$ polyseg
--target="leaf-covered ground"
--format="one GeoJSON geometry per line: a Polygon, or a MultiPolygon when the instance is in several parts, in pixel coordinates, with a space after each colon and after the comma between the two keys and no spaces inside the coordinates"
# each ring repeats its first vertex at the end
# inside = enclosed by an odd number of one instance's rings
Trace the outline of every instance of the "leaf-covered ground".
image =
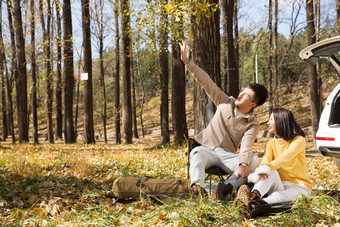
{"type": "MultiPolygon", "coordinates": [[[[2,142],[0,150],[0,225],[37,226],[174,226],[226,226],[233,225],[252,226],[257,225],[308,226],[312,225],[323,226],[339,226],[340,213],[339,198],[322,195],[317,196],[297,202],[290,212],[279,213],[272,216],[253,219],[246,219],[238,213],[239,204],[233,203],[226,205],[210,201],[197,201],[193,199],[157,202],[145,197],[136,202],[122,203],[106,196],[112,187],[113,180],[120,176],[140,176],[147,175],[157,177],[174,177],[187,178],[187,160],[186,147],[170,146],[166,147],[158,146],[155,138],[148,138],[136,141],[133,145],[98,144],[94,145],[75,144],[71,145],[58,144],[22,145],[13,145],[2,142]]],[[[340,169],[335,167],[332,159],[323,157],[308,157],[308,167],[315,189],[340,189],[340,169]]],[[[262,147],[263,141],[259,141],[257,146],[262,147]]]]}

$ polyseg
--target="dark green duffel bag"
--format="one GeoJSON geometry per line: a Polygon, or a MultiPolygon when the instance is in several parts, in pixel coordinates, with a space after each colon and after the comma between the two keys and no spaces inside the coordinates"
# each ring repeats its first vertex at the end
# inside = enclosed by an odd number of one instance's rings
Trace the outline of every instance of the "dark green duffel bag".
{"type": "Polygon", "coordinates": [[[154,196],[165,196],[174,197],[185,198],[189,197],[190,193],[189,186],[190,183],[186,180],[175,178],[158,179],[145,176],[140,178],[136,177],[119,177],[113,182],[112,193],[114,197],[123,198],[123,199],[138,198],[143,195],[154,196]]]}

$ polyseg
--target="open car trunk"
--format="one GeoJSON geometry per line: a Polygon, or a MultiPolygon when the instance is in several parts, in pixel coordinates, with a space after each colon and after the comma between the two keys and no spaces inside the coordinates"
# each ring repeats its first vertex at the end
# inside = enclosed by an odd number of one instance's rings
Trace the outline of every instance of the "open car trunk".
{"type": "Polygon", "coordinates": [[[320,61],[321,58],[325,58],[329,60],[335,68],[337,72],[339,77],[340,77],[340,53],[339,55],[340,49],[340,36],[335,36],[337,37],[330,38],[319,42],[309,46],[302,50],[299,54],[300,58],[306,61],[311,64],[315,64],[320,61]]]}

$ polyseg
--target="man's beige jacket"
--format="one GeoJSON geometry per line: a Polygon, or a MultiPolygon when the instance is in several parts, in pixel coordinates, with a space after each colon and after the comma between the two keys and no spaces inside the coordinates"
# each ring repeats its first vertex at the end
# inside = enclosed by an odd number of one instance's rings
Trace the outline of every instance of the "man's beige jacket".
{"type": "Polygon", "coordinates": [[[207,148],[212,149],[219,147],[230,152],[237,153],[239,145],[240,146],[239,157],[239,163],[245,163],[249,164],[251,160],[252,150],[252,146],[255,140],[259,128],[259,124],[255,118],[254,114],[252,113],[246,118],[242,117],[236,118],[235,113],[235,98],[227,95],[217,86],[206,72],[192,62],[190,61],[186,66],[196,80],[203,88],[214,103],[217,108],[213,118],[205,129],[195,136],[195,140],[207,148]]]}

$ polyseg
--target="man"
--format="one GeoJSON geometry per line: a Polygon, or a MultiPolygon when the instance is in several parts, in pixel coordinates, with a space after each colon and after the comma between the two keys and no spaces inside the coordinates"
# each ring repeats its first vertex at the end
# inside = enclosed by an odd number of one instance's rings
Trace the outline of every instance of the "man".
{"type": "Polygon", "coordinates": [[[189,60],[186,54],[186,43],[185,41],[180,45],[181,49],[181,59],[199,84],[200,84],[217,107],[215,114],[205,129],[195,136],[195,140],[202,146],[195,147],[190,153],[190,164],[191,190],[194,195],[204,194],[204,170],[212,166],[217,166],[232,174],[224,183],[219,183],[215,195],[215,199],[225,200],[227,194],[232,193],[233,188],[237,188],[242,184],[246,182],[249,174],[253,172],[259,163],[259,160],[256,155],[252,155],[252,146],[255,140],[259,125],[253,113],[254,108],[263,104],[266,100],[268,96],[268,90],[262,85],[254,83],[249,84],[238,96],[237,99],[228,96],[217,86],[206,72],[189,60]],[[237,152],[240,145],[239,155],[237,152]]]}

